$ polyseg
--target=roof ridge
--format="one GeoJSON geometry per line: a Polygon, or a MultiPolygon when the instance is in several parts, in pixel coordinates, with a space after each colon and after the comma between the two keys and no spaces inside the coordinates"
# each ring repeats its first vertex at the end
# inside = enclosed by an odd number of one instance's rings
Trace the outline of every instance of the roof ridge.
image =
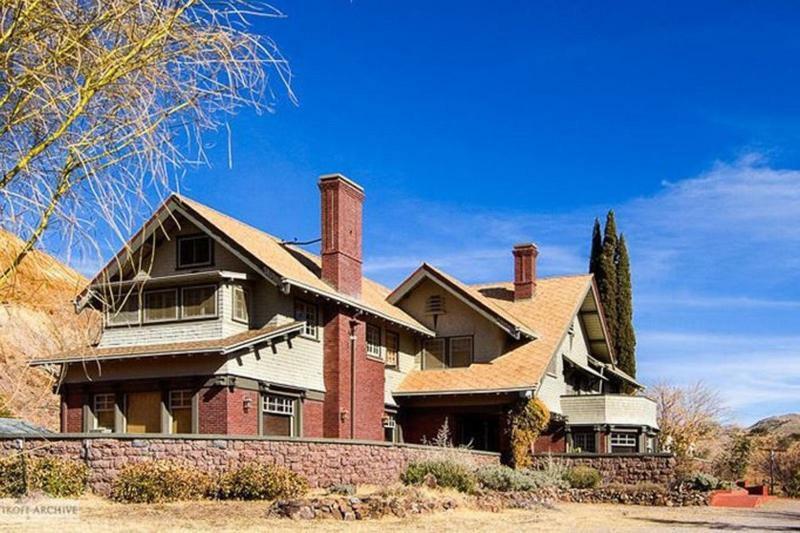
{"type": "MultiPolygon", "coordinates": [[[[575,274],[565,274],[549,276],[538,277],[536,281],[550,281],[562,279],[568,279],[592,276],[594,274],[588,273],[577,273],[575,274]]],[[[469,286],[475,288],[487,288],[495,286],[499,286],[513,284],[513,280],[485,282],[467,284],[469,286]]]]}

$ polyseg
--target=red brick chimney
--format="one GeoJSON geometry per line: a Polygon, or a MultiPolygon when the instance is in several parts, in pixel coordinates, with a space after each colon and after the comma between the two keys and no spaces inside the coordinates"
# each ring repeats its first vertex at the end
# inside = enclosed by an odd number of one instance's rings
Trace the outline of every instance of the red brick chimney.
{"type": "Polygon", "coordinates": [[[362,210],[365,191],[359,185],[340,174],[321,175],[319,182],[321,197],[322,240],[321,245],[322,279],[334,287],[338,291],[354,297],[360,297],[362,280],[362,210]]]}
{"type": "Polygon", "coordinates": [[[514,261],[514,301],[532,298],[535,293],[536,283],[536,261],[538,254],[538,248],[532,243],[516,244],[513,249],[514,261]]]}

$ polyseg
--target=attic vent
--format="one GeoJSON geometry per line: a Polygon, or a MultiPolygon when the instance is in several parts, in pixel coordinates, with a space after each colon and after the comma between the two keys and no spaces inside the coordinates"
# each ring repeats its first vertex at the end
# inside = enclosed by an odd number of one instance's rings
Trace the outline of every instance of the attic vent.
{"type": "Polygon", "coordinates": [[[444,297],[441,295],[430,295],[426,301],[425,309],[425,313],[432,315],[437,315],[446,313],[444,297]]]}

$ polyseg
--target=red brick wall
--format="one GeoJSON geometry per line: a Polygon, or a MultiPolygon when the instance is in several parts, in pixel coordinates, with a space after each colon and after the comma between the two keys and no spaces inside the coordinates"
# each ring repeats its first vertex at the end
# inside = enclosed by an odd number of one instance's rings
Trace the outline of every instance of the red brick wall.
{"type": "Polygon", "coordinates": [[[320,180],[319,185],[321,193],[321,219],[322,241],[321,246],[322,278],[339,291],[354,296],[360,296],[362,280],[362,209],[364,192],[342,178],[326,178],[320,180]]]}
{"type": "Polygon", "coordinates": [[[61,432],[78,433],[83,431],[83,406],[87,395],[80,391],[68,390],[62,396],[61,432]]]}
{"type": "MultiPolygon", "coordinates": [[[[418,409],[410,410],[404,412],[401,408],[401,418],[400,422],[402,429],[404,441],[410,443],[421,443],[424,439],[431,440],[435,437],[442,426],[449,413],[448,412],[432,408],[422,410],[418,409]]],[[[452,430],[454,421],[452,415],[449,419],[449,426],[452,430]]]]}
{"type": "Polygon", "coordinates": [[[235,435],[258,435],[258,405],[259,395],[258,391],[240,389],[236,388],[231,391],[228,388],[227,401],[227,429],[226,434],[235,435]],[[245,400],[250,400],[246,405],[245,400]]]}
{"type": "Polygon", "coordinates": [[[345,313],[331,304],[325,309],[324,344],[324,376],[326,391],[323,418],[323,433],[325,437],[383,440],[382,418],[384,413],[384,362],[366,357],[366,327],[363,321],[353,319],[353,316],[345,313]],[[351,407],[351,324],[354,321],[355,339],[355,416],[351,407]],[[354,434],[351,435],[351,420],[354,416],[354,434]],[[340,414],[344,412],[348,413],[345,419],[340,414]]]}
{"type": "Polygon", "coordinates": [[[228,395],[228,387],[216,386],[200,390],[199,397],[198,415],[199,421],[199,433],[204,434],[225,434],[227,429],[228,395]]]}
{"type": "Polygon", "coordinates": [[[309,438],[317,438],[323,436],[323,419],[324,405],[322,401],[308,400],[304,400],[302,413],[303,417],[303,423],[302,436],[309,438]]]}
{"type": "Polygon", "coordinates": [[[535,453],[562,453],[566,452],[566,437],[563,428],[557,428],[549,433],[541,434],[534,443],[534,449],[535,453]]]}

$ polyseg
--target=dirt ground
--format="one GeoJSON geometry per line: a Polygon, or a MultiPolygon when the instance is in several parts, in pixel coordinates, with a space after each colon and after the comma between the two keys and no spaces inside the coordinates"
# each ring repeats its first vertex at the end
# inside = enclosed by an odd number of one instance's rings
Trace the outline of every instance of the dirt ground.
{"type": "MultiPolygon", "coordinates": [[[[698,531],[800,531],[800,501],[777,499],[758,509],[686,508],[664,508],[612,505],[576,504],[562,504],[533,511],[508,511],[497,513],[457,510],[405,519],[390,519],[363,522],[299,521],[265,518],[266,502],[200,502],[157,505],[130,505],[116,504],[94,497],[77,500],[78,518],[55,508],[48,517],[25,518],[19,515],[20,511],[13,500],[0,500],[0,531],[31,531],[54,530],[87,533],[98,531],[250,531],[379,531],[383,533],[398,531],[474,532],[483,531],[501,532],[506,531],[668,531],[679,530],[698,531]]],[[[29,506],[66,505],[77,502],[44,499],[28,502],[29,506]]]]}

